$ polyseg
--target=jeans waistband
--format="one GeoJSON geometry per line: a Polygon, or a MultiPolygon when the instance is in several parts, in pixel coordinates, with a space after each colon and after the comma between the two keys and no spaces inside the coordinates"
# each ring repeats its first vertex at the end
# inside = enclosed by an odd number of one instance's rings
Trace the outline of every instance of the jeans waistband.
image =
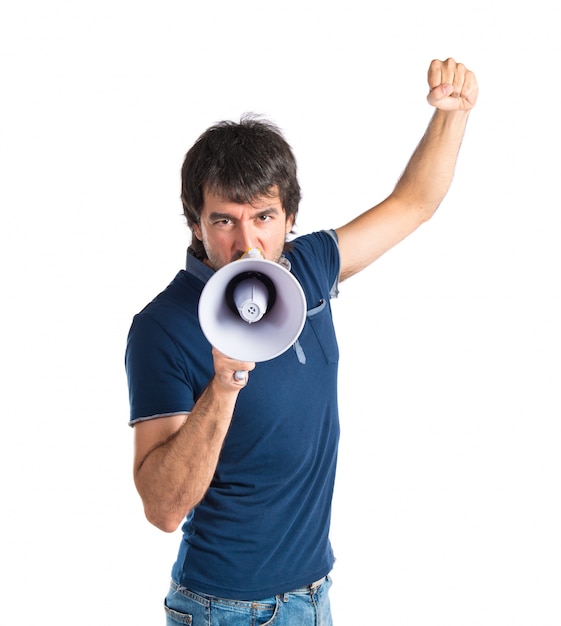
{"type": "Polygon", "coordinates": [[[320,579],[304,587],[292,590],[288,593],[308,593],[311,591],[313,591],[319,587],[325,581],[326,577],[325,576],[320,579]]]}
{"type": "MultiPolygon", "coordinates": [[[[320,587],[324,583],[328,576],[325,576],[306,586],[299,588],[280,594],[281,597],[288,596],[291,594],[308,594],[312,593],[320,587]]],[[[187,589],[172,579],[171,582],[171,588],[175,591],[180,591],[184,590],[201,596],[202,597],[210,599],[225,600],[224,598],[187,589]]]]}

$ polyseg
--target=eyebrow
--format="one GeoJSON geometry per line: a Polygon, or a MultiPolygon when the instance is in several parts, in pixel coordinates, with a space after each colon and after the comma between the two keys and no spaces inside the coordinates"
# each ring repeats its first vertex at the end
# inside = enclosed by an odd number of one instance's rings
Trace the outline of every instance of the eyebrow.
{"type": "Polygon", "coordinates": [[[215,221],[223,219],[231,219],[232,215],[225,213],[218,212],[214,212],[210,214],[209,215],[207,219],[210,221],[215,221]]]}
{"type": "MultiPolygon", "coordinates": [[[[225,212],[213,212],[209,214],[207,219],[211,221],[216,221],[224,219],[235,219],[233,215],[229,213],[225,212]]],[[[278,215],[280,212],[278,208],[273,206],[274,207],[268,207],[261,209],[256,209],[255,216],[270,214],[278,215]]]]}

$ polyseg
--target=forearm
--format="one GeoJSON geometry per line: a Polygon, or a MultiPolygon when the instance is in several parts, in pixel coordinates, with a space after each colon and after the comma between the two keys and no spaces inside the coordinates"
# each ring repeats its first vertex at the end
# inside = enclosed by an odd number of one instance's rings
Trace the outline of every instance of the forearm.
{"type": "Polygon", "coordinates": [[[467,111],[447,112],[437,110],[393,191],[384,201],[337,230],[341,260],[341,281],[363,269],[412,232],[421,224],[429,219],[438,207],[450,187],[468,116],[467,111]]]}
{"type": "Polygon", "coordinates": [[[405,170],[392,193],[392,197],[397,200],[403,205],[420,211],[424,219],[430,218],[445,196],[452,182],[457,159],[465,130],[469,113],[468,111],[448,111],[436,110],[430,123],[422,139],[413,154],[405,170]]]}
{"type": "Polygon", "coordinates": [[[150,522],[162,530],[169,532],[174,531],[185,516],[203,497],[214,475],[221,449],[230,424],[239,390],[226,391],[215,383],[214,378],[205,390],[182,426],[173,434],[150,451],[135,470],[135,483],[144,505],[146,516],[150,522]]]}

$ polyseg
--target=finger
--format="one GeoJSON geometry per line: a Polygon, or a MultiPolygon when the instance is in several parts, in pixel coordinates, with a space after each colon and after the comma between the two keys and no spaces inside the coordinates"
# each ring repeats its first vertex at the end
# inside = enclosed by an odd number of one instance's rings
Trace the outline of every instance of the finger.
{"type": "Polygon", "coordinates": [[[464,65],[460,63],[455,65],[452,80],[450,81],[453,87],[452,97],[460,97],[462,92],[465,80],[466,69],[464,65]]]}
{"type": "Polygon", "coordinates": [[[454,88],[454,95],[459,95],[464,79],[466,69],[464,65],[456,62],[453,58],[449,58],[444,61],[437,60],[433,60],[429,66],[428,79],[429,86],[431,90],[442,84],[451,84],[454,88]]]}
{"type": "Polygon", "coordinates": [[[456,74],[458,65],[453,58],[447,58],[446,60],[441,62],[441,82],[444,83],[454,84],[456,78],[456,74]]]}
{"type": "Polygon", "coordinates": [[[442,84],[442,70],[443,62],[439,60],[435,59],[431,63],[429,67],[428,74],[428,81],[429,87],[431,91],[435,88],[442,84]]]}
{"type": "Polygon", "coordinates": [[[214,363],[215,376],[217,381],[224,387],[231,389],[233,386],[237,388],[243,387],[248,383],[249,372],[255,368],[255,363],[236,360],[226,356],[213,346],[212,352],[214,363]]]}
{"type": "Polygon", "coordinates": [[[478,86],[476,78],[474,73],[466,69],[464,81],[461,92],[460,97],[466,100],[473,107],[477,101],[478,91],[478,86]]]}

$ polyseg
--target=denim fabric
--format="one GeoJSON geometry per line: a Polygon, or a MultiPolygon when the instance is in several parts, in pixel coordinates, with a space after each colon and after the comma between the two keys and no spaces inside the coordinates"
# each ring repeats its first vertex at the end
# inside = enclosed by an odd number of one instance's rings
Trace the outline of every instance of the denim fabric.
{"type": "Polygon", "coordinates": [[[166,626],[192,626],[333,626],[328,595],[332,580],[327,576],[322,583],[313,589],[304,588],[257,601],[242,601],[225,599],[193,592],[173,582],[165,601],[166,626]]]}

